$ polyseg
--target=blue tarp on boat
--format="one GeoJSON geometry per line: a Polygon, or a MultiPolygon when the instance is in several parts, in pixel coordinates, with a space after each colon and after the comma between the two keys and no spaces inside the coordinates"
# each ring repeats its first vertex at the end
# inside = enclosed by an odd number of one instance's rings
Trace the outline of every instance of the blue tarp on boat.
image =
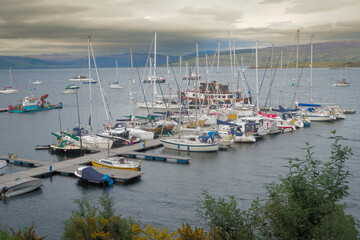
{"type": "Polygon", "coordinates": [[[232,123],[219,120],[217,120],[217,124],[224,125],[235,126],[239,126],[236,124],[232,123]]]}
{"type": "Polygon", "coordinates": [[[98,172],[91,167],[87,167],[82,170],[82,174],[81,178],[88,181],[101,183],[103,180],[104,175],[98,172]]]}
{"type": "Polygon", "coordinates": [[[111,179],[110,178],[108,174],[106,174],[104,175],[98,172],[94,169],[92,167],[88,167],[83,169],[82,168],[82,172],[81,179],[91,182],[102,184],[109,183],[107,184],[111,185],[113,184],[113,180],[111,179]]]}
{"type": "Polygon", "coordinates": [[[303,103],[299,103],[298,106],[307,107],[321,107],[321,105],[319,104],[313,104],[303,103]]]}

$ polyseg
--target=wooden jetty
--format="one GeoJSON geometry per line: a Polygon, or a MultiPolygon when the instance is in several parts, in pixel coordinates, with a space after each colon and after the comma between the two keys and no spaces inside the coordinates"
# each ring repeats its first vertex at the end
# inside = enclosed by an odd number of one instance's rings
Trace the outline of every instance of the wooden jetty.
{"type": "Polygon", "coordinates": [[[189,164],[191,158],[189,157],[185,157],[173,155],[155,154],[146,153],[142,152],[134,151],[130,151],[122,154],[129,157],[137,159],[140,156],[145,160],[161,161],[166,162],[169,160],[172,161],[174,161],[179,164],[189,164]]]}
{"type": "MultiPolygon", "coordinates": [[[[108,174],[110,178],[114,180],[116,182],[127,183],[131,181],[138,180],[144,172],[138,171],[122,170],[118,169],[102,168],[95,168],[96,170],[102,174],[108,174]]],[[[74,172],[80,167],[84,165],[73,165],[64,168],[58,169],[56,170],[58,174],[69,176],[75,176],[74,172]]]]}
{"type": "Polygon", "coordinates": [[[14,158],[7,156],[0,156],[0,160],[4,160],[8,163],[9,163],[20,166],[35,167],[40,166],[53,164],[51,162],[47,162],[41,161],[32,160],[24,158],[20,158],[16,157],[14,158]]]}
{"type": "MultiPolygon", "coordinates": [[[[110,151],[104,150],[94,154],[90,154],[64,161],[58,162],[49,162],[37,161],[23,158],[19,158],[14,154],[10,154],[7,156],[0,156],[0,159],[3,159],[10,163],[21,166],[34,167],[28,170],[0,176],[0,189],[1,189],[8,184],[16,180],[35,177],[40,178],[47,177],[58,174],[70,176],[74,176],[74,173],[77,168],[84,165],[90,165],[91,159],[98,159],[110,156],[122,155],[127,156],[140,156],[145,157],[146,160],[152,160],[163,161],[174,160],[178,163],[185,164],[189,164],[190,160],[190,157],[184,157],[173,155],[143,153],[147,150],[157,148],[163,146],[159,139],[153,139],[142,143],[129,146],[125,146],[118,148],[108,150],[110,151]]],[[[103,174],[107,174],[116,182],[127,183],[139,179],[144,172],[138,171],[133,171],[104,168],[97,168],[97,171],[103,174]]]]}

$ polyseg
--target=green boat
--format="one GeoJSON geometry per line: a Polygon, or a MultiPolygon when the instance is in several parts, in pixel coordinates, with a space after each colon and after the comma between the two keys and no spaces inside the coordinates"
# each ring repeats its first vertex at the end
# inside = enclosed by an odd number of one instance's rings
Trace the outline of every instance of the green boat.
{"type": "Polygon", "coordinates": [[[49,110],[55,109],[62,108],[62,103],[60,102],[56,104],[51,104],[48,102],[44,101],[49,95],[50,94],[46,94],[40,97],[41,102],[37,102],[38,98],[34,97],[26,97],[22,99],[21,98],[21,103],[14,106],[9,104],[8,108],[8,112],[13,113],[20,113],[33,112],[49,110]]]}

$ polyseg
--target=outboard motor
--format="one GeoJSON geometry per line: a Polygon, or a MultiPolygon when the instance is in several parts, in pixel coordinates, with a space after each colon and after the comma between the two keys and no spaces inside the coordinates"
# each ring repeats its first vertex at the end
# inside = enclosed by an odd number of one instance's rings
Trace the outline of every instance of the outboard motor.
{"type": "Polygon", "coordinates": [[[4,194],[5,196],[5,193],[10,189],[6,186],[5,185],[0,193],[0,196],[4,194]]]}

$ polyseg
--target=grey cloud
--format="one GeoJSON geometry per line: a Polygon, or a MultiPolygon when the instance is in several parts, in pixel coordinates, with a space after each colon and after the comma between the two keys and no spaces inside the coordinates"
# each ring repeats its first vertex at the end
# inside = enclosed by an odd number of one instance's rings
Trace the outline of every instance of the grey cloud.
{"type": "Polygon", "coordinates": [[[242,12],[235,10],[230,9],[214,8],[203,8],[185,7],[178,11],[180,13],[184,15],[197,16],[211,16],[216,21],[224,22],[229,23],[234,23],[240,19],[241,19],[243,15],[242,12]]]}
{"type": "Polygon", "coordinates": [[[267,4],[278,3],[287,2],[287,0],[264,0],[258,3],[261,4],[267,4]]]}
{"type": "Polygon", "coordinates": [[[355,0],[342,0],[341,2],[337,1],[321,0],[312,1],[314,0],[292,0],[286,2],[292,2],[293,6],[289,8],[285,9],[287,13],[298,13],[302,14],[315,13],[319,13],[337,10],[339,10],[346,7],[359,7],[359,2],[355,0]]]}

